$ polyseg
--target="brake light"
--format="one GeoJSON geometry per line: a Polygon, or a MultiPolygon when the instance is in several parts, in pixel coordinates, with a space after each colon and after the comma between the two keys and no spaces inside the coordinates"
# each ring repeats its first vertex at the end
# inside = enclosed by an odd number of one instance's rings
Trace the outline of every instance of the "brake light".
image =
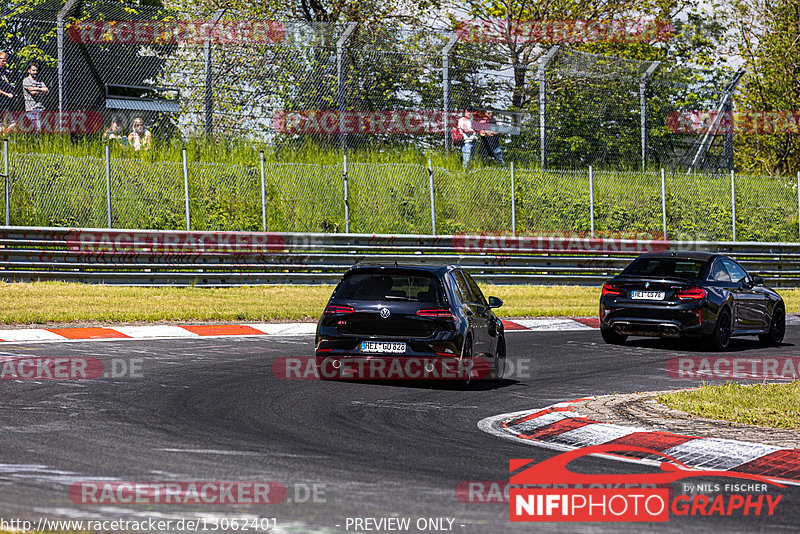
{"type": "Polygon", "coordinates": [[[698,300],[703,299],[708,295],[704,289],[697,287],[693,288],[683,289],[678,291],[677,298],[681,300],[698,300]]]}
{"type": "Polygon", "coordinates": [[[328,305],[325,309],[323,313],[324,316],[328,316],[354,313],[355,311],[353,307],[348,306],[328,305]]]}
{"type": "Polygon", "coordinates": [[[609,296],[620,296],[621,292],[619,288],[610,284],[604,284],[602,288],[602,295],[604,296],[608,295],[609,296]]]}
{"type": "Polygon", "coordinates": [[[435,318],[455,321],[455,318],[449,309],[421,309],[416,312],[416,315],[422,317],[435,318]]]}

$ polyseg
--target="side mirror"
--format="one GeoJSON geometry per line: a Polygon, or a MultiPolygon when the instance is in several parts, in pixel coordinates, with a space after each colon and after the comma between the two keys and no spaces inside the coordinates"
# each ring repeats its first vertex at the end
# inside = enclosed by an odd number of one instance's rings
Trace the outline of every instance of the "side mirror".
{"type": "Polygon", "coordinates": [[[488,296],[488,303],[490,308],[498,308],[502,306],[503,302],[500,298],[492,296],[488,296]]]}
{"type": "Polygon", "coordinates": [[[760,276],[754,276],[752,280],[754,285],[764,285],[764,281],[762,277],[760,276]]]}

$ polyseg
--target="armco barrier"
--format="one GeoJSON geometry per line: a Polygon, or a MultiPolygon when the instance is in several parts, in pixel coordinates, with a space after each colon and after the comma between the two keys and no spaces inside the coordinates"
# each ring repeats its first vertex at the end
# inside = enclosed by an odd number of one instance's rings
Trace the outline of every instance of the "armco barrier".
{"type": "Polygon", "coordinates": [[[7,281],[59,280],[142,286],[175,285],[215,286],[289,283],[310,284],[335,283],[343,272],[356,263],[417,264],[458,264],[466,268],[480,281],[501,284],[544,284],[597,285],[616,274],[636,256],[647,251],[688,249],[724,252],[738,259],[752,272],[762,275],[769,284],[778,287],[800,287],[800,245],[784,243],[672,242],[662,240],[593,238],[579,234],[547,237],[333,234],[238,232],[214,232],[0,227],[0,279],[7,281]]]}

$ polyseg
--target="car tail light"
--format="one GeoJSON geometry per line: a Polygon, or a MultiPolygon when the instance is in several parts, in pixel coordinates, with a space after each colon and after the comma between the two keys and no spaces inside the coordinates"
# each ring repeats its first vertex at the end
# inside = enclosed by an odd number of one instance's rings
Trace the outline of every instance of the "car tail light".
{"type": "Polygon", "coordinates": [[[690,288],[679,290],[677,294],[677,298],[681,300],[698,300],[703,299],[708,295],[704,289],[697,287],[690,288]]]}
{"type": "Polygon", "coordinates": [[[608,295],[609,296],[621,296],[621,290],[617,287],[610,284],[604,284],[602,288],[602,295],[604,296],[608,295]]]}
{"type": "Polygon", "coordinates": [[[347,306],[332,305],[328,305],[325,309],[323,313],[324,316],[328,316],[354,313],[355,311],[353,307],[347,306]]]}
{"type": "Polygon", "coordinates": [[[449,309],[421,309],[416,312],[416,315],[422,317],[435,318],[455,321],[455,318],[449,309]]]}

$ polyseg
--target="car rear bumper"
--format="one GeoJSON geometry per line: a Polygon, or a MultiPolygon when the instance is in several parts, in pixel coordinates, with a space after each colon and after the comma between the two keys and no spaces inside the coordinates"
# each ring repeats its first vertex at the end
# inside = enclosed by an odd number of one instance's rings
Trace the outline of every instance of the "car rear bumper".
{"type": "Polygon", "coordinates": [[[699,336],[703,334],[703,329],[702,325],[686,326],[677,321],[649,320],[638,318],[632,319],[620,318],[603,324],[601,321],[601,327],[612,329],[617,333],[622,335],[645,336],[659,337],[678,338],[686,336],[699,336]]]}
{"type": "Polygon", "coordinates": [[[601,328],[610,329],[621,335],[668,337],[700,336],[705,333],[707,316],[703,314],[703,307],[698,303],[683,303],[679,305],[660,308],[655,307],[609,306],[601,302],[600,309],[600,322],[601,328]]]}

